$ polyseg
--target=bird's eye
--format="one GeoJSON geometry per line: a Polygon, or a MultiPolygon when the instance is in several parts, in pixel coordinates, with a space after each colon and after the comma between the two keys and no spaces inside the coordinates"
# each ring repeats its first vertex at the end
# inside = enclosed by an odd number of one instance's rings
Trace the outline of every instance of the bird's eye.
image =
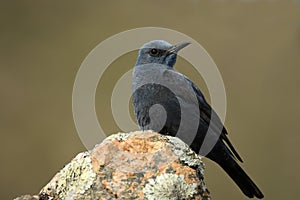
{"type": "Polygon", "coordinates": [[[153,56],[157,56],[159,54],[159,50],[154,48],[150,50],[150,55],[153,56]]]}

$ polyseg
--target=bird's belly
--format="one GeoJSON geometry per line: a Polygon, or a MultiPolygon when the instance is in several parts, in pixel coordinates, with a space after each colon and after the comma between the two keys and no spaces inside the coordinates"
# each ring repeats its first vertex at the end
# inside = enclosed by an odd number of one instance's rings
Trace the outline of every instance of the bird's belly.
{"type": "Polygon", "coordinates": [[[150,129],[160,133],[175,136],[177,136],[187,143],[191,143],[191,138],[196,136],[199,122],[199,115],[197,115],[196,111],[198,108],[193,104],[189,104],[180,98],[178,98],[171,90],[166,87],[159,84],[150,83],[152,84],[146,84],[140,87],[134,92],[132,97],[134,108],[135,113],[139,126],[144,130],[150,129]]]}
{"type": "Polygon", "coordinates": [[[174,70],[157,68],[157,66],[152,65],[138,66],[134,69],[133,78],[133,94],[132,98],[136,117],[139,125],[143,130],[150,129],[161,133],[178,137],[187,143],[191,143],[191,142],[197,133],[200,117],[199,104],[195,93],[189,82],[184,77],[179,74],[174,72],[174,70]]]}
{"type": "Polygon", "coordinates": [[[180,105],[178,100],[172,91],[165,87],[159,84],[146,84],[140,87],[134,92],[132,97],[134,108],[135,113],[139,126],[143,129],[150,129],[164,134],[168,134],[172,135],[176,134],[181,118],[181,114],[180,105]]]}

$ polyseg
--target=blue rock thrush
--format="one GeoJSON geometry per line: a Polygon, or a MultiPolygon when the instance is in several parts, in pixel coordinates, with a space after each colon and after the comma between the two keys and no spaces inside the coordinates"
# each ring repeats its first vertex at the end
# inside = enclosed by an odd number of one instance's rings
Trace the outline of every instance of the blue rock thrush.
{"type": "Polygon", "coordinates": [[[207,102],[198,87],[189,79],[173,69],[176,61],[178,51],[190,43],[181,43],[176,45],[172,45],[165,41],[157,40],[146,43],[141,47],[133,73],[133,94],[132,98],[134,107],[134,112],[141,130],[153,130],[162,134],[174,136],[178,137],[188,144],[192,150],[212,160],[222,167],[225,171],[233,180],[237,184],[244,194],[250,198],[256,197],[260,199],[264,197],[260,190],[245,172],[238,164],[236,159],[242,162],[242,160],[227,137],[227,131],[218,116],[207,102]],[[208,152],[202,153],[202,146],[206,140],[212,145],[208,152]]]}

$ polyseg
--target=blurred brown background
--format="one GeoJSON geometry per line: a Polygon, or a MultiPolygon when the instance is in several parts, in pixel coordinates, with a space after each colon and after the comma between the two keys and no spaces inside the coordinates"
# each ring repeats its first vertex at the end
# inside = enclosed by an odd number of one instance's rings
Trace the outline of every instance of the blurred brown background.
{"type": "MultiPolygon", "coordinates": [[[[223,0],[151,1],[120,1],[2,1],[0,8],[0,22],[1,26],[0,37],[0,132],[1,136],[0,145],[1,168],[0,173],[0,199],[11,199],[19,195],[28,193],[35,194],[49,181],[52,176],[78,153],[85,150],[76,132],[72,116],[72,87],[78,69],[84,58],[97,44],[114,34],[136,27],[153,26],[171,28],[191,36],[204,46],[218,66],[225,84],[228,102],[226,125],[230,133],[230,138],[246,162],[242,165],[260,187],[268,200],[285,199],[298,199],[297,191],[300,177],[299,145],[300,77],[300,2],[296,0],[291,1],[285,0],[262,1],[258,0],[223,0]]],[[[119,76],[134,65],[137,52],[132,52],[115,61],[100,82],[97,93],[97,111],[99,116],[107,116],[101,123],[108,134],[119,130],[112,118],[110,108],[110,96],[113,85],[119,76]]],[[[236,186],[219,167],[206,159],[206,182],[214,199],[228,199],[235,200],[246,199],[236,186]]],[[[205,87],[189,67],[176,68],[191,77],[207,93],[205,87]]],[[[181,66],[187,62],[180,59],[177,66],[181,66]]]]}

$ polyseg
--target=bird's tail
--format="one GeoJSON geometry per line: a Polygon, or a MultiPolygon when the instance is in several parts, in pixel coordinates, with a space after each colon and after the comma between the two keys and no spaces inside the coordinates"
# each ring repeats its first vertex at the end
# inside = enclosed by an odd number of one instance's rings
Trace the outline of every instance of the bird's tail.
{"type": "Polygon", "coordinates": [[[226,171],[226,172],[234,181],[242,191],[244,194],[250,198],[256,197],[260,199],[262,199],[264,196],[257,186],[255,184],[246,173],[238,164],[233,157],[229,156],[228,156],[226,160],[220,162],[220,160],[216,162],[226,171]]]}

